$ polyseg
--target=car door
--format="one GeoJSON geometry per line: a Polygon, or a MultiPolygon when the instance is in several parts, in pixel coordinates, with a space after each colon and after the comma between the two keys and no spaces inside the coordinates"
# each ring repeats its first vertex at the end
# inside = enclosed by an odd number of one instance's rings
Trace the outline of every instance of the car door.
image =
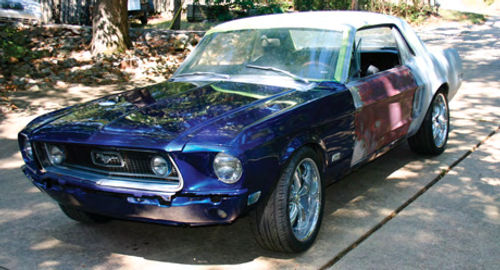
{"type": "Polygon", "coordinates": [[[372,157],[386,147],[390,146],[406,135],[412,119],[413,100],[417,85],[410,69],[402,64],[408,52],[406,48],[398,43],[396,27],[384,25],[357,30],[354,49],[350,70],[350,79],[347,85],[354,99],[356,108],[355,117],[355,140],[351,167],[372,157]]]}

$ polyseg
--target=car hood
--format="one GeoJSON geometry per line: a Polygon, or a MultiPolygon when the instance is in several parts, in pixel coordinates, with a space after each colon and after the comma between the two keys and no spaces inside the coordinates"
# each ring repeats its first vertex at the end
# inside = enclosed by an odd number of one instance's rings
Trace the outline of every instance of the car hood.
{"type": "Polygon", "coordinates": [[[208,84],[177,82],[166,82],[151,86],[104,97],[63,111],[37,127],[30,128],[38,134],[65,133],[67,137],[76,137],[67,133],[77,134],[88,142],[89,137],[98,134],[118,134],[150,136],[163,141],[171,141],[176,140],[180,145],[201,136],[209,143],[220,144],[226,143],[236,136],[241,130],[250,125],[272,115],[312,99],[320,93],[329,91],[299,91],[288,88],[255,84],[232,82],[217,82],[208,84]]]}

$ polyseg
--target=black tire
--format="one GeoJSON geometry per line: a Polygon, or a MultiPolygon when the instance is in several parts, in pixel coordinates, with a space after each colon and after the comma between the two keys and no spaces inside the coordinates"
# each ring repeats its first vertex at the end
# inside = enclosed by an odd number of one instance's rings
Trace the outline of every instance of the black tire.
{"type": "Polygon", "coordinates": [[[435,156],[441,154],[445,150],[448,138],[450,128],[449,121],[449,111],[448,102],[445,94],[440,90],[434,97],[423,121],[417,133],[407,139],[411,150],[418,154],[435,156]],[[437,121],[446,125],[446,130],[443,139],[437,142],[433,135],[433,126],[437,121]],[[437,107],[444,102],[445,113],[444,114],[446,118],[444,121],[433,119],[433,115],[437,108],[437,107]]]}
{"type": "Polygon", "coordinates": [[[111,220],[110,218],[103,216],[86,212],[78,209],[74,207],[60,204],[61,205],[59,205],[63,213],[68,217],[76,221],[87,224],[96,224],[105,223],[111,220]]]}
{"type": "MultiPolygon", "coordinates": [[[[324,202],[324,182],[322,177],[316,152],[312,148],[304,147],[297,151],[291,159],[282,174],[274,190],[267,201],[263,202],[251,213],[250,224],[253,232],[259,245],[264,248],[275,251],[291,253],[305,251],[312,245],[320,229],[323,214],[324,202]],[[319,191],[320,197],[318,218],[313,229],[304,240],[298,239],[292,229],[289,206],[290,194],[292,187],[293,176],[296,169],[304,160],[313,160],[318,173],[319,191]]],[[[296,221],[300,220],[297,216],[296,221]]]]}

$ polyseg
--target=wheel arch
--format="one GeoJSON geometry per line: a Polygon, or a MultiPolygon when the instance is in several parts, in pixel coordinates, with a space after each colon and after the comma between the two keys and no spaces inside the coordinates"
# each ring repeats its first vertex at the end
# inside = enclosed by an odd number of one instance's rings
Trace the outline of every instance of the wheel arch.
{"type": "Polygon", "coordinates": [[[324,173],[328,164],[327,163],[328,160],[327,155],[326,146],[324,142],[318,136],[310,134],[302,134],[304,135],[297,136],[292,139],[286,144],[281,152],[279,159],[281,170],[283,170],[297,151],[304,147],[309,147],[314,150],[317,156],[318,160],[320,164],[317,164],[319,168],[321,173],[324,173]]]}
{"type": "Polygon", "coordinates": [[[413,122],[410,127],[408,132],[408,136],[413,136],[418,130],[422,124],[426,114],[430,107],[434,98],[438,93],[443,92],[448,100],[450,100],[449,93],[449,85],[446,81],[442,81],[438,83],[436,83],[437,86],[432,88],[432,92],[430,93],[429,94],[429,98],[422,101],[424,107],[423,107],[421,112],[413,121],[413,122]]]}
{"type": "Polygon", "coordinates": [[[446,95],[447,99],[448,98],[449,90],[449,86],[447,82],[443,82],[437,89],[434,94],[434,97],[437,93],[442,92],[446,95]]]}
{"type": "Polygon", "coordinates": [[[425,115],[431,107],[432,103],[432,102],[436,96],[437,95],[440,93],[444,93],[445,97],[449,100],[448,98],[449,90],[449,86],[447,82],[442,82],[439,87],[437,87],[435,91],[433,91],[432,95],[429,102],[428,103],[425,110],[425,115]]]}

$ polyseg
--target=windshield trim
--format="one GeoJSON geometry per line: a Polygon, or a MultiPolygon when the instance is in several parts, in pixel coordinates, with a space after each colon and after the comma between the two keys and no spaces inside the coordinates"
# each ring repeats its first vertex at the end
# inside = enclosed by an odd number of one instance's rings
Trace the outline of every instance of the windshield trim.
{"type": "Polygon", "coordinates": [[[318,30],[335,31],[342,32],[349,31],[354,28],[349,24],[329,25],[328,27],[322,26],[303,26],[299,27],[288,25],[275,25],[271,26],[267,25],[256,25],[252,23],[236,25],[228,25],[220,24],[206,32],[205,36],[213,34],[213,33],[226,32],[245,30],[250,30],[257,29],[261,30],[272,29],[305,29],[318,30]]]}

